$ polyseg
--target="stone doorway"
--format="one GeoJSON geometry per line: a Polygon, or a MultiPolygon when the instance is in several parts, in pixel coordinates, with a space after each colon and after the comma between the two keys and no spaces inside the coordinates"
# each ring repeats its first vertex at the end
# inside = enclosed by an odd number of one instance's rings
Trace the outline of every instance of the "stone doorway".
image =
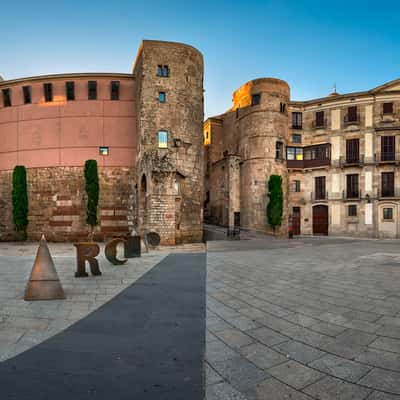
{"type": "Polygon", "coordinates": [[[293,207],[292,220],[293,234],[296,235],[300,235],[301,231],[300,227],[301,223],[301,214],[300,207],[293,207]]]}

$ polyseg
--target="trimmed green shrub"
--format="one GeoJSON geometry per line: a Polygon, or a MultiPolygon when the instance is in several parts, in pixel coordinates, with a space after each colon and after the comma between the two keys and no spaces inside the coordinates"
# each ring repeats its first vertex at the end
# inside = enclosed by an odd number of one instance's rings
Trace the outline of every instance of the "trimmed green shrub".
{"type": "Polygon", "coordinates": [[[27,187],[26,170],[24,166],[15,166],[13,173],[12,199],[13,209],[13,222],[15,226],[16,231],[22,233],[25,240],[26,238],[26,229],[28,225],[28,198],[27,187]]]}
{"type": "Polygon", "coordinates": [[[87,160],[85,163],[84,173],[85,179],[85,188],[87,195],[87,201],[86,220],[87,224],[93,227],[98,224],[97,217],[97,210],[99,198],[99,184],[97,162],[96,160],[87,160]]]}
{"type": "Polygon", "coordinates": [[[271,175],[268,182],[268,190],[269,202],[267,206],[267,215],[268,223],[273,227],[274,231],[276,227],[281,225],[282,220],[283,206],[283,201],[282,180],[281,176],[277,175],[271,175]]]}

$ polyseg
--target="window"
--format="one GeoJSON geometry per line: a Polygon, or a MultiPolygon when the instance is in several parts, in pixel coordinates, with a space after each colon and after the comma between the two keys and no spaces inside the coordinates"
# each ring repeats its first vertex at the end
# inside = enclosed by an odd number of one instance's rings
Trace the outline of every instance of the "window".
{"type": "Polygon", "coordinates": [[[254,94],[252,95],[251,104],[253,106],[258,105],[260,104],[260,100],[261,96],[260,94],[254,94]]]}
{"type": "Polygon", "coordinates": [[[51,83],[45,83],[44,86],[44,98],[46,102],[51,102],[53,100],[53,96],[52,85],[51,83]]]}
{"type": "Polygon", "coordinates": [[[383,114],[393,114],[393,103],[383,103],[383,114]]]}
{"type": "Polygon", "coordinates": [[[393,218],[393,209],[391,208],[383,208],[383,219],[386,220],[392,220],[393,218]]]}
{"type": "Polygon", "coordinates": [[[299,147],[288,147],[286,148],[287,152],[287,160],[295,160],[299,161],[303,160],[303,148],[299,147]]]}
{"type": "Polygon", "coordinates": [[[285,112],[286,108],[286,107],[285,103],[282,103],[281,101],[280,106],[280,112],[283,113],[285,112]]]}
{"type": "Polygon", "coordinates": [[[347,114],[347,121],[350,122],[354,122],[358,121],[357,106],[350,106],[352,107],[348,107],[347,114]]]}
{"type": "Polygon", "coordinates": [[[294,180],[292,184],[292,192],[299,192],[301,191],[300,186],[300,180],[294,180]]]}
{"type": "Polygon", "coordinates": [[[292,128],[297,129],[302,129],[302,113],[300,112],[292,112],[292,128]]]}
{"type": "Polygon", "coordinates": [[[358,174],[350,174],[346,176],[346,190],[347,198],[358,198],[359,196],[359,191],[358,178],[359,178],[358,174]]]}
{"type": "Polygon", "coordinates": [[[111,94],[110,96],[111,100],[119,100],[120,96],[120,82],[118,81],[111,81],[111,94]]]}
{"type": "Polygon", "coordinates": [[[351,217],[356,217],[357,215],[357,205],[349,205],[348,208],[348,216],[351,217]]]}
{"type": "Polygon", "coordinates": [[[300,144],[302,141],[302,136],[299,134],[293,134],[292,137],[292,142],[295,143],[300,144]]]}
{"type": "Polygon", "coordinates": [[[283,160],[283,143],[279,141],[277,141],[276,144],[276,160],[283,160]]]}
{"type": "Polygon", "coordinates": [[[109,155],[109,147],[103,146],[101,147],[99,147],[99,154],[103,156],[105,156],[109,155]]]}
{"type": "Polygon", "coordinates": [[[158,147],[161,148],[168,148],[168,132],[164,130],[160,130],[158,133],[158,147]]]}
{"type": "Polygon", "coordinates": [[[381,161],[394,161],[395,159],[395,136],[382,136],[381,139],[381,161]]]}
{"type": "Polygon", "coordinates": [[[358,163],[359,161],[359,139],[357,138],[355,139],[350,139],[346,140],[346,162],[349,163],[358,163]]]}
{"type": "Polygon", "coordinates": [[[27,104],[31,104],[32,101],[31,96],[31,86],[23,86],[23,91],[24,103],[27,104]]]}
{"type": "Polygon", "coordinates": [[[157,76],[162,77],[169,77],[169,69],[168,65],[158,65],[157,70],[157,76]]]}
{"type": "Polygon", "coordinates": [[[97,81],[88,81],[88,99],[91,100],[96,100],[97,98],[97,81]]]}
{"type": "Polygon", "coordinates": [[[11,89],[7,88],[2,90],[3,96],[3,103],[4,107],[10,107],[12,105],[11,98],[11,89]]]}
{"type": "Polygon", "coordinates": [[[394,172],[385,172],[381,174],[381,191],[382,197],[393,197],[394,195],[394,172]]]}
{"type": "Polygon", "coordinates": [[[319,177],[315,177],[315,199],[317,200],[321,200],[326,199],[326,178],[325,176],[321,176],[319,177]]]}
{"type": "Polygon", "coordinates": [[[75,84],[73,81],[70,81],[66,82],[66,97],[68,101],[72,101],[75,100],[75,84]]]}
{"type": "Polygon", "coordinates": [[[323,127],[325,125],[324,122],[324,111],[317,111],[315,117],[315,126],[318,127],[323,127]]]}
{"type": "Polygon", "coordinates": [[[166,101],[166,93],[164,92],[159,92],[158,98],[160,103],[165,103],[166,101]]]}

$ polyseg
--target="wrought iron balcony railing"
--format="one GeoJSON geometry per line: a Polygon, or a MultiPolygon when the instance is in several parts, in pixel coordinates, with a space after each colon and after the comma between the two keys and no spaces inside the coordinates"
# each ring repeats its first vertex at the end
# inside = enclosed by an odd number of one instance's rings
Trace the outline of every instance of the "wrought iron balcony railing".
{"type": "Polygon", "coordinates": [[[400,188],[390,187],[386,187],[388,188],[382,188],[378,189],[377,194],[378,199],[385,199],[392,198],[390,199],[396,198],[400,198],[400,188]]]}
{"type": "Polygon", "coordinates": [[[312,202],[323,201],[327,201],[328,199],[328,193],[327,191],[325,192],[311,192],[311,200],[312,202]]]}
{"type": "Polygon", "coordinates": [[[361,199],[361,190],[357,189],[358,190],[354,190],[346,189],[347,190],[343,190],[343,199],[349,200],[350,199],[355,199],[353,200],[361,199]]]}
{"type": "Polygon", "coordinates": [[[312,128],[315,129],[326,129],[327,127],[327,120],[326,118],[322,121],[318,121],[316,120],[312,121],[312,128]]]}
{"type": "Polygon", "coordinates": [[[360,155],[355,154],[357,155],[349,155],[340,157],[340,166],[355,166],[364,164],[364,155],[358,154],[360,155]]]}
{"type": "Polygon", "coordinates": [[[354,116],[349,117],[349,115],[345,115],[344,118],[344,123],[345,125],[360,124],[360,115],[358,114],[355,116],[354,116]]]}

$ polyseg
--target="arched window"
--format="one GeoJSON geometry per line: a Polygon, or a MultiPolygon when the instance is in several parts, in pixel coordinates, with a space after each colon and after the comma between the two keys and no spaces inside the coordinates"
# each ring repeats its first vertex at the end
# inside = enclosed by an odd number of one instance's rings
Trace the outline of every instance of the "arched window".
{"type": "Polygon", "coordinates": [[[162,130],[158,131],[158,148],[168,148],[168,132],[165,130],[162,130]]]}

